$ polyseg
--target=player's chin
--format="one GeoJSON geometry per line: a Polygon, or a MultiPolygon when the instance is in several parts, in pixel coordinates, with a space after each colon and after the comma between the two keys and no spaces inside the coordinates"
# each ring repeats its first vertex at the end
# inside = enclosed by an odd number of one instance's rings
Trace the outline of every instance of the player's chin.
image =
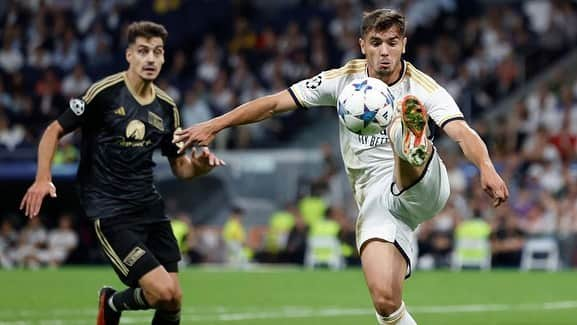
{"type": "Polygon", "coordinates": [[[156,70],[154,71],[149,71],[145,70],[140,73],[140,77],[144,80],[149,81],[153,81],[158,77],[159,73],[160,72],[156,70]]]}

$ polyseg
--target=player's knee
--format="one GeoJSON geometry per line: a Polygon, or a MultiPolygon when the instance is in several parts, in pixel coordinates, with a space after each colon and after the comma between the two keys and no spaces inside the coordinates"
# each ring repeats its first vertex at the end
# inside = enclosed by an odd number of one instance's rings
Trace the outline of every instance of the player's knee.
{"type": "Polygon", "coordinates": [[[155,300],[154,305],[160,305],[164,306],[176,304],[177,300],[179,305],[181,300],[182,295],[178,289],[171,283],[158,283],[152,291],[152,295],[154,296],[155,300]]]}
{"type": "Polygon", "coordinates": [[[402,302],[401,296],[389,288],[381,287],[372,288],[371,293],[376,311],[383,316],[387,316],[391,314],[397,310],[401,306],[402,302]]]}
{"type": "Polygon", "coordinates": [[[181,308],[182,298],[182,291],[181,289],[177,287],[173,295],[171,303],[172,310],[178,310],[181,308]]]}

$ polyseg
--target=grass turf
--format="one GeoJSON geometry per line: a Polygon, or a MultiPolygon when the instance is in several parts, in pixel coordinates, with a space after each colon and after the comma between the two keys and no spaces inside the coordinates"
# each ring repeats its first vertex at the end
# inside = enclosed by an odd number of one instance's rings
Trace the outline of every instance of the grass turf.
{"type": "MultiPolygon", "coordinates": [[[[301,325],[312,324],[376,324],[361,270],[357,269],[335,272],[325,270],[309,271],[297,269],[257,269],[246,271],[238,271],[221,269],[189,268],[180,273],[184,293],[183,324],[297,324],[301,325]]],[[[465,272],[435,271],[415,273],[405,284],[405,300],[415,319],[421,324],[512,324],[576,324],[577,308],[577,273],[569,272],[550,273],[540,272],[522,273],[515,271],[465,272]]],[[[0,271],[0,325],[57,324],[94,324],[98,288],[105,284],[122,287],[111,268],[66,268],[58,270],[24,271],[0,271]]],[[[125,312],[121,324],[146,324],[150,322],[150,312],[125,312]]]]}

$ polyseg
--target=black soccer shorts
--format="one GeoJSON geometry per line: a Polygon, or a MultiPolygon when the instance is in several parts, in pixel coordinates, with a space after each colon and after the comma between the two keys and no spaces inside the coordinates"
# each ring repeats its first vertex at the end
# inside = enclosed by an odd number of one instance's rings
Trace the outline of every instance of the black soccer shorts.
{"type": "Polygon", "coordinates": [[[111,263],[120,280],[129,287],[139,287],[138,281],[141,277],[161,264],[169,272],[178,272],[177,262],[182,258],[169,221],[165,220],[151,223],[138,223],[132,218],[132,222],[120,222],[115,218],[101,218],[94,221],[96,234],[104,253],[111,263]]]}

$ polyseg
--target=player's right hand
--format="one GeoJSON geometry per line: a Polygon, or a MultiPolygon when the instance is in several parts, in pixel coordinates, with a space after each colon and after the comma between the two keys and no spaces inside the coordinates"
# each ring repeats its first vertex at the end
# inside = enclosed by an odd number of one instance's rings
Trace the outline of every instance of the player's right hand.
{"type": "Polygon", "coordinates": [[[178,144],[179,148],[179,154],[186,150],[186,149],[196,145],[201,146],[207,146],[213,141],[215,137],[217,132],[215,132],[213,126],[210,121],[206,121],[181,130],[179,129],[175,131],[172,143],[178,144]]]}
{"type": "Polygon", "coordinates": [[[40,210],[44,197],[48,194],[53,198],[57,198],[56,188],[51,181],[35,181],[29,188],[26,193],[21,202],[20,206],[20,210],[23,210],[26,216],[30,218],[36,217],[40,210]]]}

